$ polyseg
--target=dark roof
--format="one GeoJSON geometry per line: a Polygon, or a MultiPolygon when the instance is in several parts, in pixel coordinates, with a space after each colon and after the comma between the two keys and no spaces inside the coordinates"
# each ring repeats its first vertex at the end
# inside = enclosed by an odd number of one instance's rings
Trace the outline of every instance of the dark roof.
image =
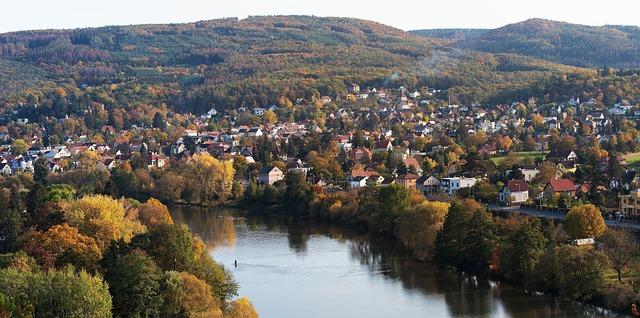
{"type": "Polygon", "coordinates": [[[274,168],[277,168],[274,166],[266,166],[262,168],[259,173],[262,174],[267,174],[271,172],[274,168]]]}
{"type": "Polygon", "coordinates": [[[513,179],[508,182],[507,186],[510,192],[515,192],[528,191],[529,187],[527,183],[523,180],[519,179],[513,179]]]}

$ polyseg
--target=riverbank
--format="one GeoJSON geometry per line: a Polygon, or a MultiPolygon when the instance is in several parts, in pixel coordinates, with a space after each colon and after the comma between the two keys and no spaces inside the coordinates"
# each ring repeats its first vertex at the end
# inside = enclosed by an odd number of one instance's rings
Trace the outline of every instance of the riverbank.
{"type": "Polygon", "coordinates": [[[420,261],[433,261],[460,271],[511,282],[520,285],[522,289],[556,295],[562,298],[579,301],[630,313],[631,304],[637,302],[636,286],[627,280],[620,284],[605,280],[609,270],[607,257],[598,251],[569,245],[561,225],[549,220],[523,216],[492,217],[483,206],[473,200],[457,201],[457,208],[450,207],[447,203],[426,201],[422,195],[398,186],[379,188],[367,187],[358,191],[312,194],[301,214],[299,209],[292,213],[284,209],[286,200],[282,198],[274,205],[248,204],[255,211],[316,218],[347,225],[360,224],[376,235],[399,241],[404,246],[420,261]]]}
{"type": "Polygon", "coordinates": [[[172,213],[175,220],[186,224],[206,242],[212,255],[223,264],[228,264],[241,287],[239,294],[250,297],[261,315],[267,317],[387,317],[451,317],[455,316],[488,317],[611,317],[609,311],[590,306],[538,294],[526,294],[520,286],[494,280],[488,277],[465,273],[436,266],[431,262],[419,261],[395,239],[369,231],[367,227],[341,224],[316,217],[253,212],[249,214],[244,210],[193,208],[183,206],[173,208],[172,213]],[[236,259],[239,267],[232,266],[236,259]],[[279,292],[273,293],[275,287],[279,292]]]}

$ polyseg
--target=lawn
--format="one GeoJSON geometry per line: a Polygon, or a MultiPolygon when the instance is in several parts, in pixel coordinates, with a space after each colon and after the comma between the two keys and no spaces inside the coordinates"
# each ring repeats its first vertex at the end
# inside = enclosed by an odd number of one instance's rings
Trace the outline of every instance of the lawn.
{"type": "Polygon", "coordinates": [[[623,157],[627,162],[628,167],[632,168],[636,168],[640,167],[640,152],[636,152],[634,153],[630,153],[623,156],[623,157]]]}
{"type": "MultiPolygon", "coordinates": [[[[510,154],[514,154],[517,156],[518,160],[522,160],[529,157],[534,159],[539,158],[545,159],[544,158],[547,152],[530,151],[526,151],[524,152],[513,152],[510,154]]],[[[508,155],[502,155],[495,157],[491,158],[491,161],[496,165],[498,165],[507,158],[508,155]]],[[[640,160],[640,152],[639,155],[639,159],[637,160],[640,160]]]]}

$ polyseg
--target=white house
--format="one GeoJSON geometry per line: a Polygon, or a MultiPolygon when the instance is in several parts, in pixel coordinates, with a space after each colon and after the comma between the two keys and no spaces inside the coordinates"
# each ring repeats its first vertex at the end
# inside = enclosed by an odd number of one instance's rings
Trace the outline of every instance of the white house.
{"type": "Polygon", "coordinates": [[[508,184],[503,187],[499,194],[499,201],[503,203],[511,203],[509,204],[517,203],[515,204],[526,202],[529,198],[529,188],[527,183],[523,180],[512,179],[514,180],[509,180],[508,184]]]}
{"type": "Polygon", "coordinates": [[[368,178],[367,176],[356,176],[358,177],[351,178],[351,180],[349,182],[350,188],[358,188],[365,187],[367,182],[368,178]]]}
{"type": "Polygon", "coordinates": [[[527,182],[531,182],[537,175],[540,172],[538,168],[536,167],[522,167],[520,170],[524,176],[524,180],[527,182]]]}
{"type": "Polygon", "coordinates": [[[440,182],[440,187],[441,191],[450,195],[454,194],[458,189],[465,188],[469,188],[474,186],[476,182],[476,178],[456,177],[451,177],[447,178],[443,178],[440,182]]]}

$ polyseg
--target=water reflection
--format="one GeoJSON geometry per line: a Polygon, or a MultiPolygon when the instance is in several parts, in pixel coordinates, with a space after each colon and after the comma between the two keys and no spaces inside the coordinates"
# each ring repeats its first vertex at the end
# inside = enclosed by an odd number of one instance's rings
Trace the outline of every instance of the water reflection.
{"type": "Polygon", "coordinates": [[[233,271],[241,286],[241,293],[250,297],[263,317],[521,317],[600,317],[606,314],[597,308],[574,303],[561,302],[553,298],[525,295],[519,287],[469,275],[450,272],[429,264],[418,262],[400,246],[386,239],[374,238],[365,230],[344,227],[306,219],[278,217],[251,216],[228,209],[205,209],[181,207],[172,209],[173,220],[188,224],[194,233],[199,234],[219,261],[229,265],[237,258],[242,265],[233,271]]]}

